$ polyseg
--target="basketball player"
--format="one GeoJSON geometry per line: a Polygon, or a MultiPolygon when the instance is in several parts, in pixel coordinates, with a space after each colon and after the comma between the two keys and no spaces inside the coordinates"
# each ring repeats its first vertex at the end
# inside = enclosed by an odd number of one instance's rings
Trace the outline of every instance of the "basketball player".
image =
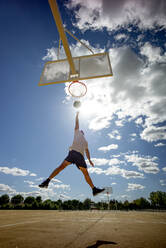
{"type": "Polygon", "coordinates": [[[74,164],[76,165],[78,169],[80,169],[84,176],[87,183],[88,183],[92,190],[93,196],[95,196],[100,193],[104,191],[104,189],[100,189],[95,187],[90,177],[88,172],[87,167],[84,156],[84,153],[86,153],[86,156],[91,166],[94,167],[94,165],[90,158],[90,153],[88,147],[88,143],[85,138],[84,136],[84,132],[81,130],[79,130],[79,117],[78,119],[79,112],[77,112],[76,115],[75,123],[75,127],[74,138],[72,146],[69,148],[69,152],[67,156],[59,167],[57,167],[45,181],[38,186],[41,188],[47,188],[51,180],[69,165],[73,163],[74,164]]]}

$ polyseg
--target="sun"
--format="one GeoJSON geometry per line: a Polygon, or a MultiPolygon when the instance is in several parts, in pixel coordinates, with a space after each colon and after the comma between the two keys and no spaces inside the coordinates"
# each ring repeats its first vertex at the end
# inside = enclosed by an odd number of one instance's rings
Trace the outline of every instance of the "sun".
{"type": "Polygon", "coordinates": [[[78,109],[81,114],[81,116],[86,117],[86,118],[89,117],[89,118],[94,116],[99,113],[100,113],[101,109],[101,105],[95,101],[86,100],[81,103],[81,107],[78,109]]]}

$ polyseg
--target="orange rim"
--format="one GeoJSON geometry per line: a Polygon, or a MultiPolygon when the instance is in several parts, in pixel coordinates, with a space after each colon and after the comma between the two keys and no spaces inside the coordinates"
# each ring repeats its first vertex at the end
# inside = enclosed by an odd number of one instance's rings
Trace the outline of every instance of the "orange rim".
{"type": "Polygon", "coordinates": [[[69,86],[68,88],[69,92],[71,95],[72,96],[78,98],[85,96],[87,92],[87,87],[85,83],[78,81],[73,81],[69,86]],[[79,96],[75,96],[71,91],[70,87],[74,84],[77,83],[84,86],[85,90],[85,92],[79,96]]]}

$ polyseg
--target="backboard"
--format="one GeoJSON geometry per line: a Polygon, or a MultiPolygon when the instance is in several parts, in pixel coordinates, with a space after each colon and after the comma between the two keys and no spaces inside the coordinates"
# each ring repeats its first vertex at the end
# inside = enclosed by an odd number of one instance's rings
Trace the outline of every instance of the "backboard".
{"type": "Polygon", "coordinates": [[[38,85],[41,86],[53,84],[62,83],[78,80],[82,80],[112,76],[112,70],[109,55],[106,51],[105,53],[94,54],[90,55],[75,57],[72,58],[74,63],[76,73],[74,74],[71,73],[70,66],[68,61],[67,58],[65,59],[53,61],[46,62],[38,85]]]}

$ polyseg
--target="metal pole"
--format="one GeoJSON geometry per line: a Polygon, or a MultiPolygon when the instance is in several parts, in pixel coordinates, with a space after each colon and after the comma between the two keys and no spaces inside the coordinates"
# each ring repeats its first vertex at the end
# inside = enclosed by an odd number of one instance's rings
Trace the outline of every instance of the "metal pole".
{"type": "Polygon", "coordinates": [[[68,43],[66,35],[64,29],[60,14],[58,8],[58,6],[56,0],[48,0],[49,2],[50,7],[54,18],[55,20],[58,31],[63,44],[66,55],[70,66],[70,69],[72,74],[77,74],[75,68],[71,53],[68,43]]]}
{"type": "Polygon", "coordinates": [[[108,203],[108,210],[110,210],[110,205],[109,196],[109,192],[107,191],[108,203]]]}

